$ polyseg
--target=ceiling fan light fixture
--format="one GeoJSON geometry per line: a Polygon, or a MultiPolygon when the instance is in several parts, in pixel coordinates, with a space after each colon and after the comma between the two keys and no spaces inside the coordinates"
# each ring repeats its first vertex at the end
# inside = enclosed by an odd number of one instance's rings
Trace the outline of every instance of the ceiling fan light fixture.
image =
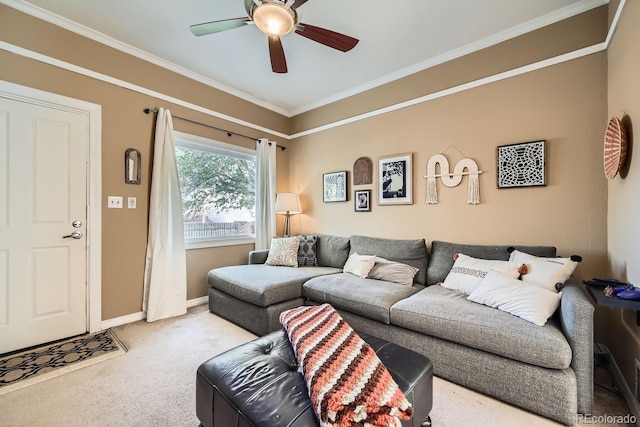
{"type": "Polygon", "coordinates": [[[294,15],[290,8],[283,5],[272,3],[262,3],[254,9],[252,17],[257,27],[263,32],[269,35],[279,37],[289,33],[293,30],[295,23],[294,15]]]}

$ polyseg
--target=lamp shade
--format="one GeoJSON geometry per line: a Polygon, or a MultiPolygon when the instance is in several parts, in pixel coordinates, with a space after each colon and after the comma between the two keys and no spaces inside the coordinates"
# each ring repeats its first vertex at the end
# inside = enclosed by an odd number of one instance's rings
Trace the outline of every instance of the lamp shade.
{"type": "Polygon", "coordinates": [[[278,193],[276,198],[275,209],[276,214],[298,214],[302,213],[299,197],[297,193],[278,193]]]}

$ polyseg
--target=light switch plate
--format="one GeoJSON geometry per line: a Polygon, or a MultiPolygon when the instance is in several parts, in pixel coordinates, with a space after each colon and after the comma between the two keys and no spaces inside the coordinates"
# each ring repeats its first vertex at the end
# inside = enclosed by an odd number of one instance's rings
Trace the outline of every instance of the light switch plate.
{"type": "Polygon", "coordinates": [[[131,209],[135,209],[136,207],[136,197],[128,197],[128,208],[131,209]]]}

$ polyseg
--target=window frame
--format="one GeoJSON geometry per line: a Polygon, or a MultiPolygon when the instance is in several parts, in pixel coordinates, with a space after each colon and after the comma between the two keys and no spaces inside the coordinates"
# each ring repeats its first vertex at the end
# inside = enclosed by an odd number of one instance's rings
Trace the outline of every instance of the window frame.
{"type": "MultiPolygon", "coordinates": [[[[198,150],[207,151],[213,153],[225,155],[239,159],[246,160],[251,160],[257,163],[257,154],[256,150],[219,141],[183,132],[174,131],[174,143],[175,147],[181,147],[198,150]]],[[[255,244],[255,235],[251,236],[212,238],[185,239],[185,250],[248,244],[255,244]]]]}

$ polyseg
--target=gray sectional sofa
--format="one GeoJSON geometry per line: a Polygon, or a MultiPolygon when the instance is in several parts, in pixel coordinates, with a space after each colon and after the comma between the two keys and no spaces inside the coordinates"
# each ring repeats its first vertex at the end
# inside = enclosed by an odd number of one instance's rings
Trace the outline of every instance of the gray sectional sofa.
{"type": "Polygon", "coordinates": [[[509,246],[540,257],[556,257],[556,249],[550,246],[464,245],[433,240],[429,253],[424,239],[410,240],[385,239],[362,236],[343,237],[318,235],[316,251],[318,266],[296,268],[264,264],[269,251],[254,251],[249,254],[249,264],[217,268],[209,272],[209,307],[211,311],[259,335],[282,328],[277,318],[282,311],[302,305],[331,303],[354,329],[373,335],[423,354],[432,360],[435,375],[565,424],[575,424],[577,414],[591,414],[593,403],[593,306],[573,276],[566,282],[559,307],[544,326],[539,326],[500,310],[467,300],[467,295],[434,284],[444,281],[454,263],[453,253],[462,253],[476,258],[505,260],[509,258],[509,246]],[[374,255],[413,266],[419,269],[412,286],[359,277],[342,271],[348,256],[356,252],[361,255],[374,255]]]}

